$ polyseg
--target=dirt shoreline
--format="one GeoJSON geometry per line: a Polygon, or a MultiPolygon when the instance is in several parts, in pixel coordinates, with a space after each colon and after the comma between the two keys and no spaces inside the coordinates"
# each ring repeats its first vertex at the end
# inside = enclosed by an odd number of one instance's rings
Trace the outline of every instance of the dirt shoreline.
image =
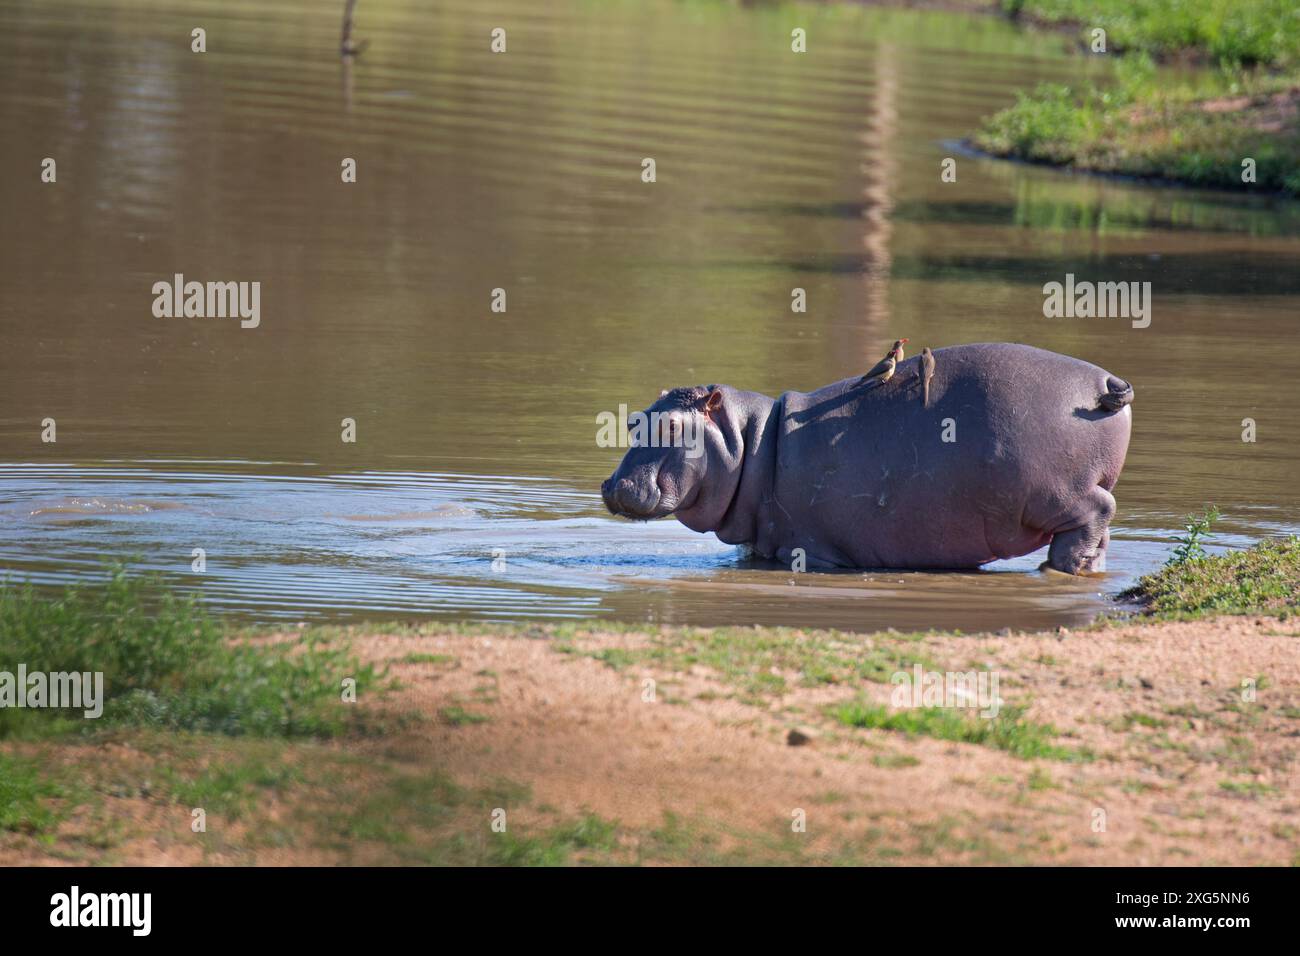
{"type": "Polygon", "coordinates": [[[94,797],[66,818],[53,840],[0,832],[0,863],[264,864],[425,862],[991,864],[1293,864],[1300,861],[1300,802],[1295,757],[1300,738],[1300,626],[1293,621],[1233,617],[1182,623],[1140,623],[1074,632],[989,635],[853,635],[756,628],[720,631],[658,628],[433,628],[348,634],[363,660],[387,666],[398,687],[353,705],[388,729],[321,744],[195,737],[176,745],[122,731],[87,743],[6,744],[4,748],[83,773],[94,766],[94,797]],[[848,702],[889,705],[892,674],[921,666],[928,672],[987,670],[999,674],[999,695],[1021,729],[1050,729],[1047,756],[1022,756],[993,744],[848,725],[833,710],[848,702]],[[217,767],[258,765],[251,782],[210,790],[207,833],[191,833],[191,807],[206,791],[197,784],[166,788],[158,780],[207,780],[217,767]],[[502,858],[490,814],[508,807],[511,850],[502,858]]]}
{"type": "MultiPolygon", "coordinates": [[[[833,859],[843,847],[856,847],[860,862],[937,863],[1291,863],[1297,854],[1296,825],[1300,823],[1295,756],[1300,730],[1298,630],[1267,619],[1220,619],[1058,634],[862,638],[874,649],[923,656],[939,669],[991,668],[1002,674],[1001,695],[1011,701],[1032,700],[1025,717],[1054,724],[1064,739],[1092,750],[1096,759],[1078,763],[1023,759],[987,746],[836,725],[823,708],[860,692],[884,704],[890,684],[801,686],[795,674],[780,693],[748,696],[708,667],[634,661],[617,668],[582,654],[558,654],[547,641],[493,637],[416,638],[403,650],[384,637],[365,641],[366,654],[394,659],[429,642],[460,664],[446,673],[428,672],[407,694],[404,705],[422,710],[434,699],[472,693],[467,676],[488,668],[501,675],[497,701],[480,705],[488,723],[442,729],[431,743],[456,773],[477,777],[501,773],[529,782],[539,799],[575,812],[584,807],[637,828],[657,825],[666,813],[688,818],[721,818],[745,831],[784,836],[795,808],[807,810],[807,857],[833,859]],[[1241,701],[1242,680],[1257,681],[1255,703],[1241,701]],[[791,747],[790,730],[801,729],[812,743],[791,747]],[[644,702],[645,679],[655,680],[656,703],[644,702]],[[1105,831],[1093,831],[1097,809],[1105,810],[1105,831]]],[[[574,647],[609,660],[648,643],[643,635],[594,633],[576,638],[574,647]]]]}

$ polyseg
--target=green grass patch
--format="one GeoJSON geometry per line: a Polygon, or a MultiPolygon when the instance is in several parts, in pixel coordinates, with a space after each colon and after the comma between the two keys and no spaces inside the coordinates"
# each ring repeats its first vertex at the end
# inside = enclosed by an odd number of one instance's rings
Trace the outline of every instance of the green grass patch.
{"type": "Polygon", "coordinates": [[[1300,610],[1300,537],[1266,540],[1248,549],[1193,559],[1169,565],[1141,578],[1135,586],[1120,594],[1120,599],[1142,601],[1148,614],[1159,619],[1194,619],[1217,614],[1244,614],[1288,617],[1300,610]]]}
{"type": "Polygon", "coordinates": [[[877,635],[867,638],[831,631],[806,631],[789,628],[724,628],[651,631],[644,646],[584,651],[576,641],[555,646],[561,652],[584,654],[620,670],[639,665],[649,665],[681,673],[699,665],[712,671],[755,702],[784,694],[793,686],[857,685],[864,681],[886,683],[895,672],[910,670],[916,663],[929,668],[930,662],[914,647],[920,635],[877,635]]]}
{"type": "Polygon", "coordinates": [[[1011,864],[1019,862],[1007,833],[990,834],[982,828],[951,816],[945,816],[934,822],[913,822],[908,826],[916,841],[916,852],[924,856],[955,862],[959,860],[982,864],[1011,864]]]}
{"type": "Polygon", "coordinates": [[[1140,712],[1126,712],[1118,721],[1115,729],[1121,732],[1127,732],[1136,727],[1143,727],[1151,729],[1162,729],[1169,726],[1169,722],[1160,718],[1140,712]]]}
{"type": "Polygon", "coordinates": [[[919,765],[919,759],[909,754],[890,753],[873,755],[872,762],[875,766],[888,769],[900,769],[913,767],[919,765]]]}
{"type": "Polygon", "coordinates": [[[47,777],[39,763],[25,758],[0,753],[0,830],[44,837],[53,830],[61,818],[55,803],[65,795],[64,788],[47,777]]]}
{"type": "Polygon", "coordinates": [[[1100,173],[1169,180],[1199,187],[1300,195],[1300,131],[1294,121],[1296,77],[1243,76],[1197,87],[1160,85],[1150,77],[1109,87],[1044,84],[1029,93],[1019,93],[1016,104],[989,117],[972,139],[975,145],[990,154],[1100,173]],[[1253,159],[1253,181],[1243,180],[1243,158],[1253,159]]]}
{"type": "Polygon", "coordinates": [[[1256,797],[1269,795],[1276,792],[1276,788],[1257,781],[1244,781],[1224,780],[1220,782],[1219,787],[1226,792],[1239,796],[1256,797]]]}
{"type": "Polygon", "coordinates": [[[520,825],[517,813],[532,799],[528,788],[503,780],[478,788],[464,787],[442,772],[413,775],[396,772],[365,794],[351,795],[345,791],[323,819],[325,845],[364,855],[367,844],[386,861],[422,865],[558,866],[584,862],[608,862],[618,843],[619,825],[590,812],[549,824],[520,825]],[[493,821],[500,818],[505,830],[493,830],[493,821]]]}
{"type": "Polygon", "coordinates": [[[1003,5],[1040,22],[1076,24],[1087,43],[1096,27],[1107,30],[1107,52],[1127,51],[1130,55],[1114,59],[1115,77],[1107,83],[1046,84],[1018,95],[1016,104],[986,119],[972,139],[976,146],[990,154],[1102,173],[1170,180],[1201,187],[1300,195],[1300,124],[1295,121],[1300,98],[1294,91],[1300,79],[1300,22],[1291,0],[1005,0],[1003,5]],[[1216,65],[1213,70],[1172,74],[1156,69],[1156,59],[1190,51],[1216,65]],[[1253,178],[1243,177],[1243,159],[1253,160],[1253,178]]]}
{"type": "Polygon", "coordinates": [[[285,792],[302,782],[302,775],[297,768],[284,762],[280,753],[247,754],[235,762],[221,761],[188,774],[170,766],[160,768],[158,775],[163,792],[177,803],[188,808],[202,808],[209,814],[235,819],[245,816],[256,806],[260,796],[269,791],[285,792]]]}
{"type": "Polygon", "coordinates": [[[450,705],[439,709],[439,717],[443,723],[453,726],[464,726],[485,723],[490,721],[490,717],[472,712],[459,705],[450,705]]]}
{"type": "Polygon", "coordinates": [[[1059,734],[1052,726],[1028,721],[1023,718],[1023,708],[1004,706],[997,717],[990,719],[968,717],[949,708],[930,707],[893,710],[866,701],[855,701],[831,708],[830,713],[833,718],[850,727],[889,730],[913,737],[922,736],[995,748],[1025,759],[1041,758],[1068,761],[1092,759],[1089,751],[1061,746],[1054,741],[1059,734]]]}
{"type": "Polygon", "coordinates": [[[1028,789],[1036,791],[1053,789],[1057,786],[1048,772],[1039,767],[1034,767],[1031,771],[1026,782],[1028,789]]]}
{"type": "Polygon", "coordinates": [[[1260,64],[1285,67],[1300,61],[1300,23],[1292,0],[999,0],[1004,11],[1041,23],[1077,27],[1079,38],[1091,47],[1092,32],[1096,27],[1106,30],[1107,51],[1142,51],[1160,57],[1193,51],[1221,65],[1260,64]]]}
{"type": "Polygon", "coordinates": [[[495,865],[518,866],[556,866],[569,865],[577,857],[588,857],[584,862],[603,862],[600,858],[613,852],[617,844],[618,823],[603,819],[594,813],[585,813],[572,822],[559,824],[536,835],[520,837],[508,832],[497,835],[496,843],[489,841],[486,862],[495,865]]]}
{"type": "Polygon", "coordinates": [[[455,657],[451,655],[415,652],[411,652],[399,659],[401,663],[412,664],[421,664],[444,665],[455,664],[457,661],[455,657]]]}
{"type": "MultiPolygon", "coordinates": [[[[684,817],[665,811],[662,824],[634,834],[637,842],[635,860],[640,863],[698,866],[785,866],[834,863],[841,862],[857,865],[873,862],[870,846],[845,845],[836,848],[834,857],[811,851],[806,834],[792,833],[790,818],[778,819],[768,828],[755,831],[740,828],[720,820],[684,817]]],[[[817,810],[809,814],[816,820],[817,810]]]]}
{"type": "Polygon", "coordinates": [[[196,730],[232,735],[275,736],[332,736],[348,726],[348,705],[342,701],[344,678],[354,678],[359,694],[377,683],[372,667],[360,663],[345,646],[308,632],[300,641],[275,643],[236,638],[192,601],[173,597],[155,579],[129,576],[123,567],[114,567],[101,587],[74,587],[51,599],[27,587],[0,586],[0,670],[16,673],[21,662],[29,673],[103,673],[103,716],[96,720],[82,719],[80,711],[51,708],[0,708],[0,737],[49,737],[68,732],[120,725],[196,730]]]}

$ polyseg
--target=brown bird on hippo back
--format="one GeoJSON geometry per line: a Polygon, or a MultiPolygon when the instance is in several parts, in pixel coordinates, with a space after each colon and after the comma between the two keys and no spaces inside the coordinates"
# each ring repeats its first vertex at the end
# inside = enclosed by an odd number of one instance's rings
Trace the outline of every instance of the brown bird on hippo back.
{"type": "Polygon", "coordinates": [[[857,381],[856,385],[863,385],[871,382],[884,383],[893,377],[898,362],[902,360],[904,354],[903,345],[909,341],[906,337],[896,341],[882,360],[857,381]]]}
{"type": "Polygon", "coordinates": [[[929,347],[925,347],[921,354],[920,368],[917,373],[921,377],[923,390],[923,408],[929,408],[930,386],[935,370],[935,362],[933,354],[929,347]]]}

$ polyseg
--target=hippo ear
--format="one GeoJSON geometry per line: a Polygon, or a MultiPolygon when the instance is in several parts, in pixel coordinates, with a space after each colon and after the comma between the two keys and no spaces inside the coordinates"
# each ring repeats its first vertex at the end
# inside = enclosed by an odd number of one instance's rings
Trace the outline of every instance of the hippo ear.
{"type": "Polygon", "coordinates": [[[708,396],[703,409],[705,416],[711,419],[717,412],[721,410],[723,403],[723,397],[721,391],[715,388],[708,396]]]}

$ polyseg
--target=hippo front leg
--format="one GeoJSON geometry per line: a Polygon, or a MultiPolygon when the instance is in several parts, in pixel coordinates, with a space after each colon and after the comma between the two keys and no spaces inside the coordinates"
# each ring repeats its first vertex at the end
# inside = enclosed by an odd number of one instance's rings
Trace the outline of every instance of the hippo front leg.
{"type": "Polygon", "coordinates": [[[1096,485],[1084,498],[1069,524],[1053,531],[1053,537],[1050,545],[1047,564],[1054,569],[1071,574],[1098,573],[1105,570],[1105,555],[1109,540],[1109,524],[1116,510],[1115,500],[1109,492],[1096,485]]]}

